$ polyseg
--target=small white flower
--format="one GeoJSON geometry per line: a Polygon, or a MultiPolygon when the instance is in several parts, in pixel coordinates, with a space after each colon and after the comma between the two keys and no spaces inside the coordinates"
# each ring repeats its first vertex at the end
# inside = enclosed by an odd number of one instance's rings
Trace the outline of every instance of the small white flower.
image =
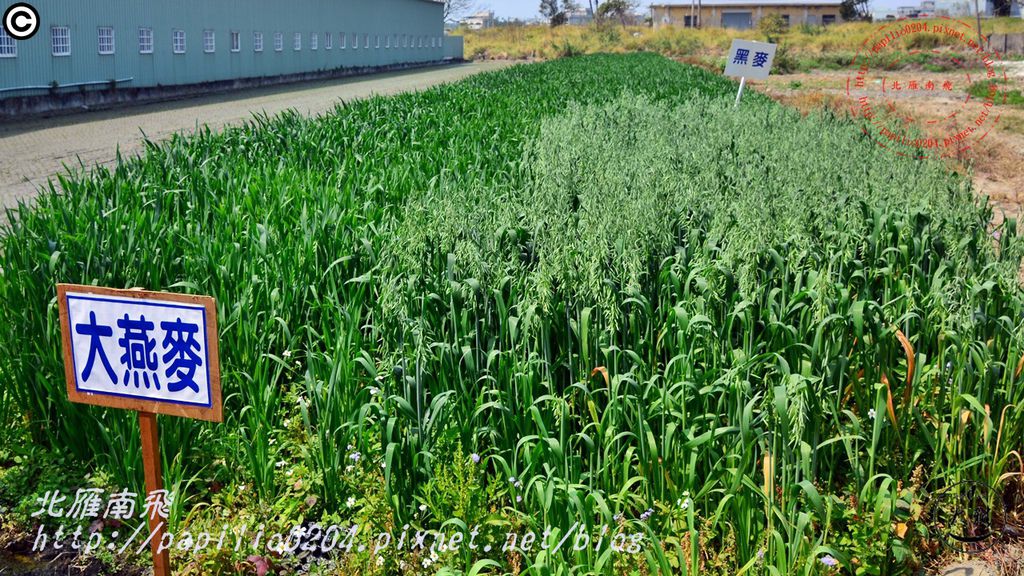
{"type": "Polygon", "coordinates": [[[383,461],[381,464],[381,468],[384,469],[386,469],[386,465],[383,461]]]}
{"type": "Polygon", "coordinates": [[[345,467],[345,471],[348,472],[352,472],[354,466],[350,464],[345,467]]]}
{"type": "Polygon", "coordinates": [[[287,350],[283,352],[283,357],[286,359],[291,357],[292,356],[292,352],[289,350],[287,350]]]}
{"type": "Polygon", "coordinates": [[[521,495],[517,495],[516,497],[516,501],[518,502],[522,502],[522,497],[521,495]]]}
{"type": "Polygon", "coordinates": [[[286,476],[292,476],[293,472],[294,471],[290,469],[286,471],[286,476]]]}
{"type": "Polygon", "coordinates": [[[424,568],[428,568],[431,564],[432,562],[429,560],[431,559],[425,559],[422,561],[422,565],[424,568]]]}
{"type": "Polygon", "coordinates": [[[384,563],[384,559],[382,556],[378,556],[376,562],[377,566],[379,567],[383,565],[384,563]]]}
{"type": "Polygon", "coordinates": [[[277,462],[276,465],[277,468],[283,468],[286,464],[286,462],[282,460],[277,462]]]}
{"type": "Polygon", "coordinates": [[[371,396],[375,396],[381,391],[376,387],[370,387],[369,389],[371,396]]]}
{"type": "Polygon", "coordinates": [[[244,484],[240,484],[238,488],[239,492],[244,492],[246,488],[246,485],[244,484]]]}
{"type": "Polygon", "coordinates": [[[419,507],[419,509],[421,512],[425,512],[427,510],[427,506],[425,504],[421,504],[419,507]]]}
{"type": "Polygon", "coordinates": [[[356,501],[354,497],[349,497],[346,502],[347,507],[350,508],[354,507],[356,503],[356,501]]]}
{"type": "Polygon", "coordinates": [[[876,418],[876,413],[875,409],[871,408],[873,409],[869,409],[868,413],[868,417],[873,420],[876,418]]]}
{"type": "Polygon", "coordinates": [[[268,441],[268,445],[273,445],[276,443],[276,439],[274,438],[270,438],[268,441]]]}

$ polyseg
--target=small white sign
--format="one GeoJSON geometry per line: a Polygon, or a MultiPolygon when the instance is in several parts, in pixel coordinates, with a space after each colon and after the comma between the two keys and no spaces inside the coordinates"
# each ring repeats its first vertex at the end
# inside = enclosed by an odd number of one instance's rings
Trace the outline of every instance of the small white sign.
{"type": "Polygon", "coordinates": [[[68,322],[71,365],[75,392],[94,394],[123,399],[136,399],[211,409],[214,400],[211,388],[211,361],[209,343],[212,333],[207,321],[207,308],[200,304],[118,296],[77,291],[73,288],[66,290],[66,315],[68,322]]]}
{"type": "Polygon", "coordinates": [[[776,44],[734,39],[731,46],[724,74],[731,77],[741,77],[749,79],[760,80],[768,78],[772,65],[777,46],[776,44]]]}

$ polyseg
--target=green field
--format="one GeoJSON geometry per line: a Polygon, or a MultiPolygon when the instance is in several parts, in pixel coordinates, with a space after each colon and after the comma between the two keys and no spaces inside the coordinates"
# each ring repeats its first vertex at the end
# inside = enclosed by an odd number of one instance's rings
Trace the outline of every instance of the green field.
{"type": "MultiPolygon", "coordinates": [[[[34,530],[38,497],[55,488],[143,486],[134,414],[70,404],[66,398],[55,296],[58,281],[208,294],[218,300],[225,411],[222,425],[160,417],[167,483],[177,492],[171,529],[219,528],[226,519],[289,526],[296,522],[355,522],[378,531],[486,526],[496,534],[536,532],[560,541],[574,526],[606,540],[604,546],[516,552],[473,550],[374,554],[354,551],[311,573],[366,574],[501,573],[548,574],[908,574],[943,551],[928,496],[965,478],[1013,492],[1024,435],[1024,292],[1017,280],[1024,248],[1012,219],[993,227],[991,209],[973,197],[968,180],[933,162],[897,157],[836,116],[799,114],[753,92],[734,110],[735,83],[653,54],[585,56],[516,67],[418,93],[354,102],[316,119],[290,114],[148,146],[145,156],[88,174],[70,175],[8,224],[0,242],[1,350],[0,505],[11,512],[4,524],[34,530]],[[613,553],[606,544],[618,533],[646,535],[639,554],[613,553]]],[[[247,553],[174,554],[182,573],[230,574],[247,553]]],[[[297,560],[273,559],[278,573],[295,573],[297,560]]]]}

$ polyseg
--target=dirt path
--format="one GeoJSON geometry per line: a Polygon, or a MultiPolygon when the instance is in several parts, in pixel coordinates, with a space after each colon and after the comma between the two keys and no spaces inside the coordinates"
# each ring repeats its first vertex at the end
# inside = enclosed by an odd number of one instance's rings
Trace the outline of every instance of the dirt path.
{"type": "Polygon", "coordinates": [[[254,113],[265,112],[272,115],[290,108],[311,115],[329,111],[340,101],[425,89],[438,84],[455,81],[477,73],[508,67],[511,62],[481,62],[339,80],[315,82],[243,91],[184,100],[0,125],[0,207],[12,207],[20,200],[30,199],[48,178],[63,171],[63,165],[75,167],[113,164],[118,149],[123,156],[138,154],[143,148],[143,137],[159,141],[176,132],[191,131],[203,123],[215,129],[251,118],[254,113]]]}

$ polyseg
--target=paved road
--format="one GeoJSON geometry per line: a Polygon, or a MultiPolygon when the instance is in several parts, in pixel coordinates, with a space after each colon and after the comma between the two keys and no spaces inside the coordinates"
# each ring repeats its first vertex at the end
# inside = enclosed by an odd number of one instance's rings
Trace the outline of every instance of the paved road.
{"type": "Polygon", "coordinates": [[[142,151],[143,133],[152,140],[164,139],[177,131],[190,132],[203,123],[215,129],[248,119],[258,111],[273,115],[290,108],[306,114],[316,114],[331,110],[340,99],[346,101],[373,96],[425,89],[438,84],[455,81],[477,73],[506,67],[508,63],[489,61],[410,71],[248,90],[178,101],[152,104],[0,125],[0,207],[12,207],[19,200],[30,199],[52,175],[62,172],[64,164],[75,167],[113,164],[118,147],[124,157],[142,151]]]}

